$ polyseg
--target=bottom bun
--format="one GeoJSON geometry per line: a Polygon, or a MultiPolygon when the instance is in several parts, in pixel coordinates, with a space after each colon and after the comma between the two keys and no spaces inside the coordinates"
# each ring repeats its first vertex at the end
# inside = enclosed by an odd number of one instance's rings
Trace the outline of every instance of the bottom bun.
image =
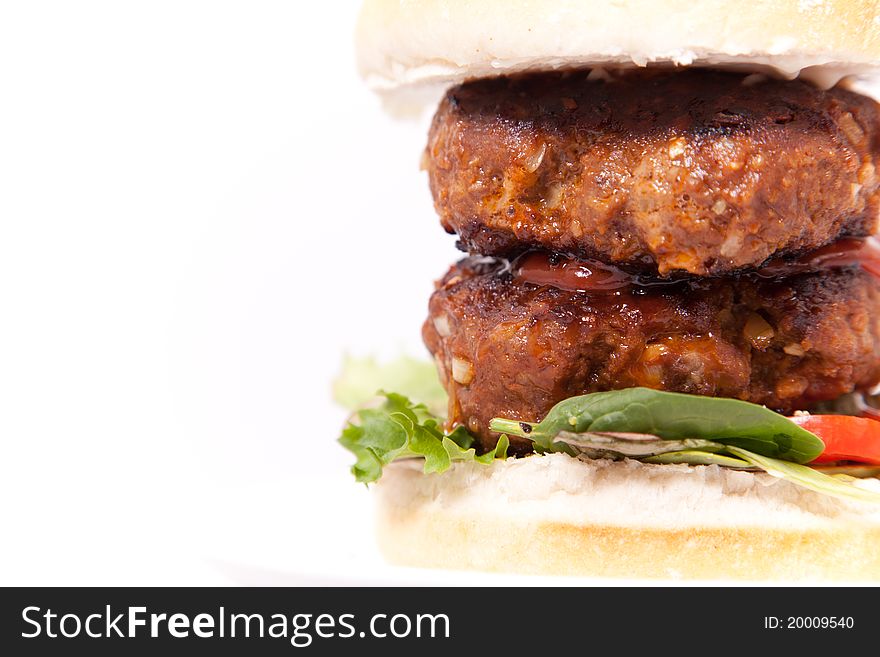
{"type": "MultiPolygon", "coordinates": [[[[399,565],[552,575],[639,578],[826,580],[880,581],[880,508],[827,497],[764,474],[729,470],[716,466],[648,465],[633,461],[583,461],[561,454],[498,461],[489,466],[457,462],[447,473],[424,475],[417,461],[389,465],[377,487],[379,547],[388,560],[399,565]]],[[[860,485],[880,489],[880,480],[864,480],[860,485]]]]}

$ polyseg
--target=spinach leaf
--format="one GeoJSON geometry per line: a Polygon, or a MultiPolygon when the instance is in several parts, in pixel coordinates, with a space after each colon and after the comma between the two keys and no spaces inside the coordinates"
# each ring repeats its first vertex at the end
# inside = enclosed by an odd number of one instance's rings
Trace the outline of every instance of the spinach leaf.
{"type": "Polygon", "coordinates": [[[489,423],[492,430],[532,439],[538,448],[549,451],[569,451],[568,446],[554,445],[554,438],[562,432],[579,433],[619,432],[649,434],[668,440],[702,439],[735,446],[766,456],[802,463],[815,459],[824,449],[824,443],[815,435],[765,407],[739,400],[668,392],[639,387],[573,397],[556,404],[540,423],[534,424],[496,418],[489,423]]]}
{"type": "Polygon", "coordinates": [[[735,469],[757,469],[757,467],[744,460],[723,454],[698,450],[684,450],[680,451],[669,452],[641,459],[644,463],[659,464],[715,465],[735,469]]]}

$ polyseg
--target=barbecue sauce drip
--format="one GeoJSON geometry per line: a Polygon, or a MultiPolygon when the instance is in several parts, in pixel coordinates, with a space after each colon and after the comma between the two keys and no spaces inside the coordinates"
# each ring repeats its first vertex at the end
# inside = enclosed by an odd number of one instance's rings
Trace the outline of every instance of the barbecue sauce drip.
{"type": "MultiPolygon", "coordinates": [[[[613,265],[592,259],[579,259],[538,251],[522,254],[511,263],[510,270],[516,280],[536,285],[550,286],[569,291],[612,292],[655,288],[694,281],[694,278],[661,278],[632,273],[613,265]]],[[[792,258],[773,258],[756,270],[740,274],[761,279],[780,280],[793,275],[818,272],[824,270],[858,266],[875,277],[880,279],[880,239],[870,238],[844,238],[805,254],[792,258]]]]}

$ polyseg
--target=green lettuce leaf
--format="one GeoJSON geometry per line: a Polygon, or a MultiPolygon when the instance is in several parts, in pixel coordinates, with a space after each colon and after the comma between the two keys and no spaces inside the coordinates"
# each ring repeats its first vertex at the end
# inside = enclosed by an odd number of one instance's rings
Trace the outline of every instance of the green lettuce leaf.
{"type": "Polygon", "coordinates": [[[375,397],[377,389],[394,390],[426,406],[429,411],[436,416],[442,416],[446,411],[447,395],[438,378],[435,366],[432,362],[405,356],[382,363],[371,357],[357,358],[346,356],[340,373],[333,384],[333,396],[335,401],[346,409],[353,411],[362,407],[375,397]]]}
{"type": "Polygon", "coordinates": [[[494,450],[478,456],[473,446],[475,441],[464,427],[459,427],[449,434],[444,434],[440,419],[433,415],[425,404],[416,404],[402,394],[379,392],[384,399],[379,407],[356,410],[338,441],[356,456],[356,461],[351,470],[357,481],[369,484],[380,479],[384,466],[398,459],[419,458],[424,460],[423,469],[424,473],[440,473],[446,471],[454,461],[470,461],[489,465],[494,459],[506,459],[509,442],[506,436],[500,437],[494,450]]]}
{"type": "Polygon", "coordinates": [[[845,499],[850,499],[873,504],[880,504],[880,493],[856,486],[849,482],[827,475],[807,466],[761,455],[734,446],[730,446],[726,449],[732,454],[760,468],[775,477],[780,478],[822,494],[845,499]]]}

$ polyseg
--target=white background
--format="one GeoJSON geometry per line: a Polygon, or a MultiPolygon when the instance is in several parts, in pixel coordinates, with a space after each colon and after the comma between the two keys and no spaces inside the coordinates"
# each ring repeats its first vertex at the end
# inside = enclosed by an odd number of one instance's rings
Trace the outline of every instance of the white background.
{"type": "Polygon", "coordinates": [[[352,40],[356,2],[154,2],[3,2],[0,14],[0,460],[0,584],[184,584],[256,581],[232,566],[239,561],[278,569],[286,554],[298,555],[294,570],[309,572],[308,556],[341,549],[352,555],[370,552],[373,538],[364,530],[363,490],[348,479],[349,456],[334,443],[345,413],[332,404],[329,387],[345,352],[423,353],[419,333],[432,283],[457,254],[433,213],[426,179],[418,168],[426,123],[389,120],[356,75],[352,40]]]}

